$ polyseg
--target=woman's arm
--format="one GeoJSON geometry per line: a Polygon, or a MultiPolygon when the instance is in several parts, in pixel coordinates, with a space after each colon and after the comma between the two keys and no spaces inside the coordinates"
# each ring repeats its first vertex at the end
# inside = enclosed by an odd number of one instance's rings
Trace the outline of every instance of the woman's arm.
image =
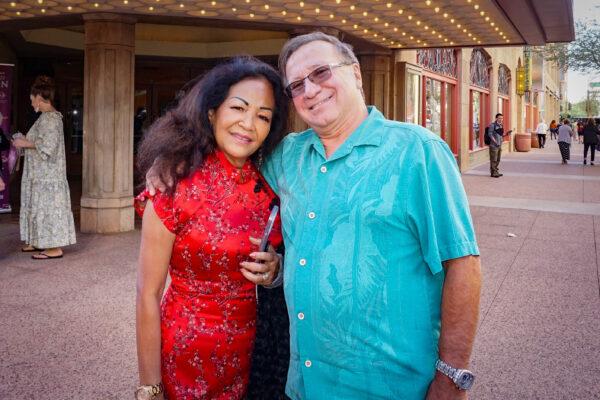
{"type": "Polygon", "coordinates": [[[20,137],[13,139],[13,145],[18,148],[36,148],[35,144],[27,139],[23,137],[20,137]]]}
{"type": "Polygon", "coordinates": [[[137,281],[136,318],[136,327],[139,379],[141,385],[154,385],[161,382],[161,366],[160,355],[161,343],[160,320],[160,305],[175,237],[162,223],[155,211],[152,203],[149,200],[144,210],[137,281]]]}

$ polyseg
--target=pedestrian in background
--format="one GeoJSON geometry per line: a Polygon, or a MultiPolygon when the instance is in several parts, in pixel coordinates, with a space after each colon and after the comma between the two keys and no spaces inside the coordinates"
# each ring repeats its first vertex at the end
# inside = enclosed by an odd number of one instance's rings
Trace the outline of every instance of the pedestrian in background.
{"type": "Polygon", "coordinates": [[[76,243],[74,220],[72,212],[69,188],[66,173],[66,161],[62,115],[53,106],[55,88],[53,80],[46,76],[38,76],[31,88],[30,95],[31,104],[35,111],[42,113],[25,136],[13,137],[13,145],[18,148],[23,148],[25,157],[21,187],[20,229],[22,239],[25,243],[22,252],[40,252],[32,256],[36,261],[63,257],[62,247],[76,243]]]}
{"type": "Polygon", "coordinates": [[[577,133],[578,143],[582,143],[583,141],[583,137],[584,125],[581,121],[577,121],[576,128],[577,126],[577,133]]]}
{"type": "Polygon", "coordinates": [[[591,154],[590,156],[591,158],[590,165],[594,165],[595,151],[599,141],[598,135],[600,135],[600,133],[593,118],[589,118],[583,130],[583,135],[584,151],[583,158],[584,156],[583,165],[587,164],[587,154],[589,149],[591,154]]]}
{"type": "Polygon", "coordinates": [[[536,132],[538,137],[539,148],[544,148],[546,140],[546,135],[548,128],[547,124],[545,122],[543,118],[536,128],[536,132]]]}
{"type": "Polygon", "coordinates": [[[568,164],[568,160],[570,159],[570,148],[572,140],[574,133],[570,125],[570,121],[568,119],[564,119],[563,124],[559,127],[558,134],[558,143],[562,159],[562,164],[568,164]]]}
{"type": "Polygon", "coordinates": [[[505,133],[503,125],[503,114],[499,113],[495,115],[495,120],[487,129],[487,134],[489,134],[490,140],[489,148],[490,168],[490,173],[491,177],[498,178],[504,175],[499,172],[499,165],[501,158],[502,145],[504,136],[510,135],[511,130],[505,133]]]}
{"type": "Polygon", "coordinates": [[[557,138],[558,134],[558,126],[556,122],[556,120],[552,120],[549,126],[550,136],[551,136],[551,140],[557,138]]]}

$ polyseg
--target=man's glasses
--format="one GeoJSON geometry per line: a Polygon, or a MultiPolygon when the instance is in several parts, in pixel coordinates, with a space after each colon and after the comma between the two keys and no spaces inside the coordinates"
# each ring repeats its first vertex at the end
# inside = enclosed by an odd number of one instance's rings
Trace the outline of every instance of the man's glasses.
{"type": "Polygon", "coordinates": [[[305,91],[305,80],[308,79],[315,84],[319,84],[324,82],[331,78],[332,74],[332,70],[336,68],[354,64],[351,62],[343,62],[338,64],[329,64],[318,67],[305,77],[299,80],[297,80],[289,84],[285,89],[287,95],[292,98],[302,95],[305,91]]]}

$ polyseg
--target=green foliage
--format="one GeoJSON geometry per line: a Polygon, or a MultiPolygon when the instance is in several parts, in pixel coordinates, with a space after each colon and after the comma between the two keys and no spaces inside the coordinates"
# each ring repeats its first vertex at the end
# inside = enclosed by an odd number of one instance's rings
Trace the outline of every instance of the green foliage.
{"type": "Polygon", "coordinates": [[[590,98],[589,100],[587,99],[572,104],[569,113],[572,117],[581,118],[600,115],[600,101],[596,98],[590,98]]]}
{"type": "Polygon", "coordinates": [[[576,23],[576,40],[570,44],[560,43],[549,44],[543,47],[537,48],[533,50],[542,55],[547,61],[556,61],[560,66],[575,71],[586,73],[591,73],[600,71],[600,21],[592,20],[593,21],[579,22],[576,23]]]}

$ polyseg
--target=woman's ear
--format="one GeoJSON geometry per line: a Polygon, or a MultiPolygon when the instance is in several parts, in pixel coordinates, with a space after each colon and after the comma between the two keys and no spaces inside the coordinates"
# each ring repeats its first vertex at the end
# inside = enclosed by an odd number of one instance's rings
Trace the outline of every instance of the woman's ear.
{"type": "Polygon", "coordinates": [[[211,125],[212,126],[214,126],[214,123],[215,113],[213,109],[212,109],[208,111],[208,118],[211,125]]]}

